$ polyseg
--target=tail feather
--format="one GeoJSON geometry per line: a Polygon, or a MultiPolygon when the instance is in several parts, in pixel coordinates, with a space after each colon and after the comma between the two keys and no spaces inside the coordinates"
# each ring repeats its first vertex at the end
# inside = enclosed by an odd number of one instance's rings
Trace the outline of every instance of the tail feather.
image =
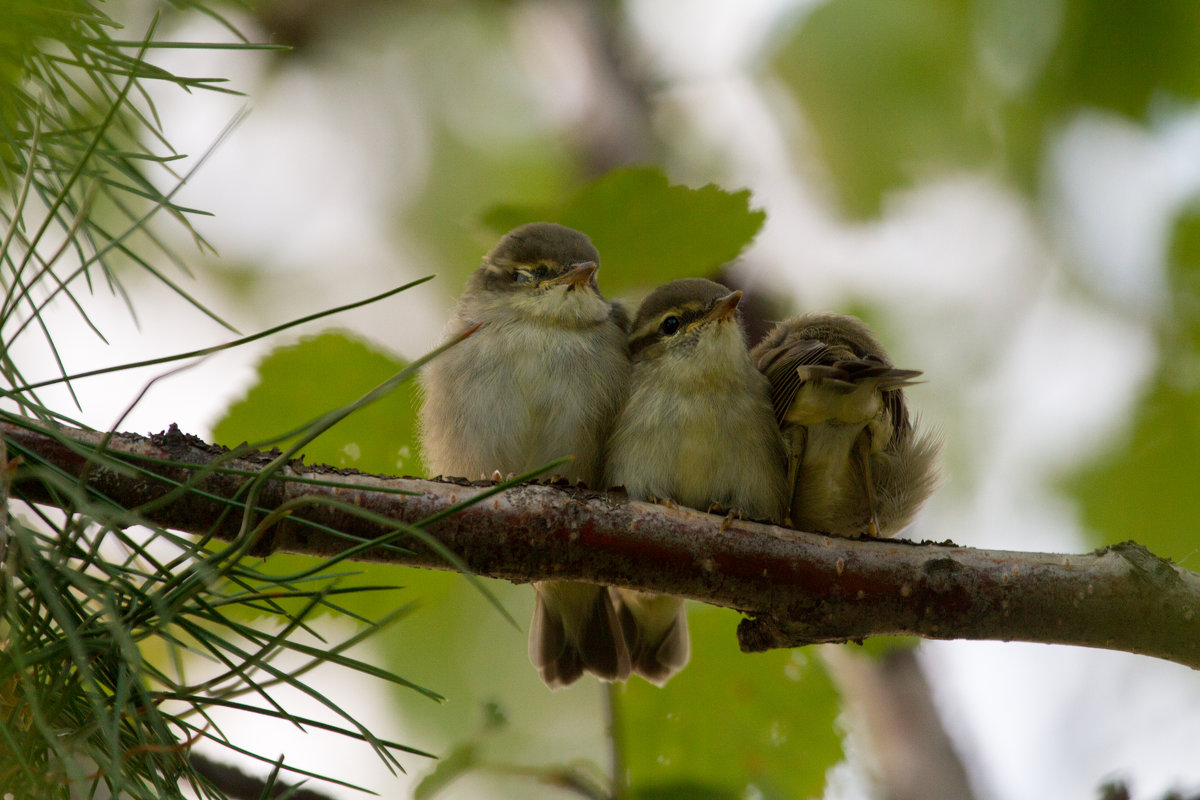
{"type": "Polygon", "coordinates": [[[924,432],[911,435],[891,452],[874,457],[873,462],[879,522],[883,535],[894,535],[913,521],[918,511],[942,481],[938,466],[941,442],[937,433],[924,432]]]}
{"type": "Polygon", "coordinates": [[[534,613],[530,628],[529,657],[548,687],[555,689],[572,684],[586,671],[605,681],[625,680],[631,671],[629,657],[616,612],[605,588],[589,584],[554,581],[535,584],[536,596],[534,613]]]}
{"type": "Polygon", "coordinates": [[[632,671],[660,687],[686,665],[690,657],[690,644],[685,606],[682,599],[665,595],[657,595],[633,590],[611,589],[629,654],[632,671]]]}

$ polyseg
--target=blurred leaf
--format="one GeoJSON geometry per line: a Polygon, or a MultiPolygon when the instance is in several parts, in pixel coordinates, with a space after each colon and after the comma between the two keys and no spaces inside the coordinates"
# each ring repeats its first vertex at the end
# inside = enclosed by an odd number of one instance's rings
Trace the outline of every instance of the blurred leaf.
{"type": "Polygon", "coordinates": [[[979,165],[990,151],[988,130],[980,101],[987,88],[975,70],[966,1],[959,0],[836,0],[818,6],[801,24],[794,39],[779,53],[774,65],[802,103],[846,211],[859,217],[877,214],[884,190],[905,185],[936,167],[979,165]]]}
{"type": "MultiPolygon", "coordinates": [[[[213,441],[231,446],[294,429],[331,409],[353,401],[404,367],[404,362],[384,354],[345,333],[327,332],[275,350],[259,364],[259,383],[250,389],[242,400],[234,403],[213,429],[213,441]]],[[[416,444],[416,386],[410,381],[390,395],[355,412],[311,442],[303,451],[307,461],[388,474],[423,474],[416,444]]],[[[421,580],[412,572],[396,566],[356,563],[348,567],[355,575],[340,579],[338,586],[381,585],[402,585],[411,590],[415,581],[432,590],[440,582],[436,579],[421,580]]],[[[319,561],[299,555],[281,555],[271,557],[261,569],[272,574],[284,575],[310,568],[319,561]]],[[[367,594],[346,596],[341,605],[370,619],[378,616],[380,597],[367,594]]]]}
{"type": "Polygon", "coordinates": [[[498,237],[475,222],[487,209],[509,197],[544,198],[556,196],[562,189],[568,170],[565,156],[554,141],[548,139],[518,140],[483,149],[457,139],[449,130],[438,130],[429,171],[437,177],[426,186],[420,200],[406,211],[406,228],[437,257],[439,274],[446,277],[438,282],[445,293],[457,296],[468,274],[477,268],[498,237]]]}
{"type": "Polygon", "coordinates": [[[678,794],[673,796],[795,798],[822,796],[826,771],[842,757],[840,740],[833,727],[838,708],[838,694],[816,659],[809,659],[803,649],[747,655],[738,652],[734,631],[739,616],[730,610],[694,605],[688,609],[693,651],[691,664],[660,689],[634,677],[620,695],[620,718],[623,755],[635,797],[666,797],[665,787],[684,785],[702,787],[708,794],[678,794]]]}
{"type": "Polygon", "coordinates": [[[1158,0],[1152,10],[1139,4],[1072,0],[1068,3],[1061,47],[1047,70],[1042,102],[1059,107],[1097,106],[1114,110],[1135,118],[1144,118],[1156,94],[1164,94],[1200,98],[1200,60],[1196,56],[1196,37],[1200,27],[1200,5],[1192,0],[1158,0]]]}
{"type": "Polygon", "coordinates": [[[689,781],[677,781],[659,785],[640,787],[631,792],[629,796],[634,800],[676,800],[681,797],[689,800],[739,800],[747,795],[740,792],[712,787],[689,781]]]}
{"type": "Polygon", "coordinates": [[[1144,120],[1158,98],[1200,98],[1200,59],[1195,58],[1195,36],[1200,27],[1200,5],[1192,0],[1164,0],[1151,11],[1139,4],[1066,0],[830,0],[802,19],[793,39],[779,52],[773,64],[802,105],[846,212],[861,217],[877,214],[885,191],[907,186],[935,171],[986,167],[1036,193],[1045,144],[1055,128],[1078,109],[1101,107],[1144,120]]]}
{"type": "Polygon", "coordinates": [[[660,170],[651,168],[628,168],[613,171],[573,192],[556,206],[498,206],[486,213],[485,222],[499,236],[517,225],[538,220],[555,222],[586,232],[602,255],[601,286],[610,297],[639,287],[650,287],[679,278],[708,275],[738,256],[753,239],[765,220],[765,212],[750,209],[750,191],[727,192],[712,184],[697,189],[671,184],[660,170]]]}
{"type": "Polygon", "coordinates": [[[1197,468],[1197,455],[1200,451],[1200,216],[1194,214],[1181,221],[1176,231],[1172,254],[1172,308],[1164,323],[1160,371],[1136,412],[1126,439],[1104,456],[1066,480],[1066,488],[1079,500],[1087,529],[1097,535],[1099,544],[1134,539],[1158,554],[1183,562],[1197,552],[1193,505],[1200,492],[1200,472],[1197,468]]]}
{"type": "MultiPolygon", "coordinates": [[[[254,441],[295,428],[342,404],[350,403],[404,367],[404,362],[382,353],[347,334],[330,332],[276,349],[259,364],[259,381],[213,428],[214,441],[232,446],[244,441],[254,441]]],[[[416,444],[416,383],[408,382],[390,395],[354,413],[306,446],[304,454],[309,461],[387,474],[421,475],[424,471],[416,444]]]]}
{"type": "Polygon", "coordinates": [[[1154,553],[1180,561],[1196,552],[1194,499],[1200,496],[1200,472],[1197,468],[1197,455],[1200,451],[1200,392],[1183,390],[1160,381],[1140,406],[1128,440],[1115,451],[1068,479],[1067,488],[1080,500],[1086,529],[1099,535],[1098,544],[1134,540],[1150,548],[1154,553]]]}

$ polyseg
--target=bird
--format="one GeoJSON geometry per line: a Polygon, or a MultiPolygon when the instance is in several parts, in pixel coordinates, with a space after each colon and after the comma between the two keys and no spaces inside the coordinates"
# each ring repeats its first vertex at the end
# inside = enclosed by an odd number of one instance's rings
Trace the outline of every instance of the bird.
{"type": "Polygon", "coordinates": [[[779,322],[751,352],[752,359],[769,381],[772,409],[787,446],[789,500],[788,521],[794,528],[840,536],[890,536],[907,526],[939,483],[938,455],[941,446],[936,436],[919,432],[908,410],[903,390],[923,374],[917,370],[896,368],[867,324],[852,316],[832,313],[809,313],[779,322]]]}
{"type": "MultiPolygon", "coordinates": [[[[562,478],[597,488],[602,478],[602,449],[627,387],[630,368],[627,346],[628,315],[623,305],[605,300],[598,288],[599,253],[585,233],[553,223],[535,221],[507,232],[468,280],[444,332],[446,341],[479,324],[479,330],[429,363],[422,373],[423,403],[419,419],[423,455],[432,474],[473,478],[526,473],[562,457],[573,457],[556,470],[562,478]]],[[[604,680],[624,680],[629,674],[629,657],[607,588],[582,582],[535,581],[536,598],[529,639],[529,657],[549,688],[560,688],[574,682],[586,671],[604,680]]]]}
{"type": "MultiPolygon", "coordinates": [[[[618,415],[605,452],[605,483],[610,487],[622,486],[631,499],[666,501],[706,511],[714,506],[752,518],[778,523],[784,518],[787,495],[784,446],[770,405],[769,384],[750,359],[737,306],[743,294],[702,278],[676,280],[655,290],[642,302],[628,335],[632,368],[627,399],[618,415]]],[[[683,599],[614,586],[611,590],[629,650],[633,672],[661,686],[686,665],[691,654],[683,599]]]]}

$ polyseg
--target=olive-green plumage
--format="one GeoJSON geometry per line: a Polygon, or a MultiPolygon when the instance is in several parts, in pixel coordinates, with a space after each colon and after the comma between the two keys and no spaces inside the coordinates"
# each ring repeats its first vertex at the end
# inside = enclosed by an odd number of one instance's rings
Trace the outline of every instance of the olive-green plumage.
{"type": "MultiPolygon", "coordinates": [[[[624,310],[600,296],[595,277],[600,255],[584,233],[550,223],[529,223],[506,234],[471,276],[445,331],[448,339],[481,322],[480,330],[430,363],[423,374],[422,442],[425,460],[433,474],[474,478],[523,473],[565,456],[575,457],[555,470],[564,477],[598,488],[602,478],[602,447],[627,386],[629,369],[624,310]]],[[[607,590],[589,583],[536,582],[537,597],[530,633],[530,658],[551,688],[569,684],[587,670],[608,681],[626,678],[630,661],[607,590]]]]}
{"type": "Polygon", "coordinates": [[[938,483],[938,440],[927,434],[917,434],[902,392],[921,372],[895,368],[881,344],[862,321],[846,315],[820,313],[798,316],[777,324],[750,355],[770,382],[773,408],[788,449],[790,494],[789,519],[795,528],[844,536],[893,534],[908,524],[938,483]]]}
{"type": "MultiPolygon", "coordinates": [[[[643,302],[630,331],[630,350],[633,366],[628,397],[618,417],[606,452],[605,483],[624,487],[632,498],[667,500],[706,511],[714,504],[752,519],[781,522],[787,501],[784,449],[770,406],[768,383],[751,362],[737,310],[741,293],[702,278],[675,281],[656,290],[643,302]]],[[[635,672],[660,685],[686,664],[690,651],[682,599],[623,589],[613,589],[635,672]]]]}

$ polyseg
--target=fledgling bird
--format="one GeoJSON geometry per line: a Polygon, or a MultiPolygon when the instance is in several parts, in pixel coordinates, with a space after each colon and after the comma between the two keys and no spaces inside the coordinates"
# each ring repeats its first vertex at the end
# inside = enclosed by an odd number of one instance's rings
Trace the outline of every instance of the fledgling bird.
{"type": "MultiPolygon", "coordinates": [[[[624,486],[630,498],[672,501],[704,511],[715,505],[754,519],[778,522],[784,517],[787,494],[783,443],[771,409],[768,382],[750,360],[737,307],[742,294],[705,279],[684,279],[661,286],[643,301],[630,332],[629,349],[633,364],[628,397],[618,417],[606,451],[605,481],[608,486],[624,486]]],[[[687,663],[690,651],[685,610],[681,598],[613,588],[634,671],[660,686],[687,663]]]]}
{"type": "Polygon", "coordinates": [[[865,323],[848,315],[816,313],[794,317],[777,324],[750,354],[770,383],[772,405],[788,451],[789,521],[796,528],[842,536],[891,535],[908,525],[938,483],[939,440],[928,434],[917,434],[902,393],[922,372],[894,367],[886,352],[865,323]]]}
{"type": "MultiPolygon", "coordinates": [[[[598,488],[602,477],[602,448],[627,387],[630,368],[626,342],[627,316],[623,308],[602,298],[595,278],[600,256],[586,234],[559,225],[541,222],[520,226],[504,236],[470,278],[445,331],[447,340],[482,322],[478,331],[431,362],[423,374],[424,402],[421,413],[421,438],[426,463],[434,474],[475,478],[495,474],[521,474],[568,455],[575,458],[557,468],[562,477],[598,488]]],[[[629,674],[629,659],[612,602],[605,587],[575,582],[535,582],[536,602],[530,629],[529,656],[548,686],[556,688],[573,683],[586,670],[605,680],[624,680],[629,674]]]]}

